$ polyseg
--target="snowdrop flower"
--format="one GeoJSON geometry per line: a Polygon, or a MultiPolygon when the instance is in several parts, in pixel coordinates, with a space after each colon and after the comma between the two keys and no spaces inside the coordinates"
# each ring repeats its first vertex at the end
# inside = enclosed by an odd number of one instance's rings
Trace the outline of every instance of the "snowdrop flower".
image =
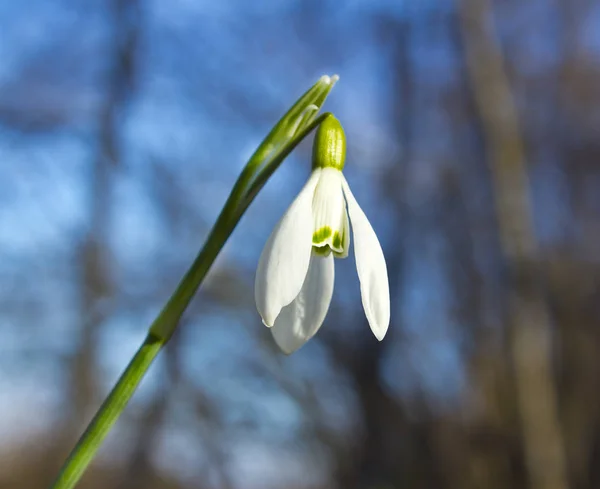
{"type": "Polygon", "coordinates": [[[331,301],[334,284],[334,258],[346,258],[350,243],[350,222],[353,230],[355,257],[363,306],[370,328],[378,340],[382,340],[388,328],[390,316],[390,304],[387,268],[379,241],[367,218],[354,197],[342,173],[345,157],[346,143],[342,125],[332,116],[328,116],[318,128],[313,145],[313,168],[310,178],[276,226],[266,244],[259,260],[255,283],[255,297],[257,308],[265,325],[270,328],[276,342],[285,353],[292,353],[313,337],[324,321],[331,301]]]}

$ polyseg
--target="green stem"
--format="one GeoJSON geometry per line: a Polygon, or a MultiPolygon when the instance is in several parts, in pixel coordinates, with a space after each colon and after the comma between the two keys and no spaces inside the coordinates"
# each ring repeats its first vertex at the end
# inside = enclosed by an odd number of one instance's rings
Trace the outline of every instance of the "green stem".
{"type": "Polygon", "coordinates": [[[126,406],[138,385],[162,347],[167,343],[178,325],[180,319],[213,263],[244,213],[258,192],[286,157],[328,114],[324,114],[315,118],[316,112],[312,107],[320,107],[333,85],[322,78],[302,96],[274,127],[253,155],[241,173],[203,247],[175,291],[151,326],[147,337],[83,434],[66,461],[51,489],[72,489],[78,481],[98,450],[102,442],[126,406]]]}
{"type": "Polygon", "coordinates": [[[152,362],[164,344],[164,342],[149,334],[134,356],[116,384],[90,423],[61,470],[52,487],[57,488],[72,488],[78,481],[108,433],[126,406],[129,400],[152,362]]]}

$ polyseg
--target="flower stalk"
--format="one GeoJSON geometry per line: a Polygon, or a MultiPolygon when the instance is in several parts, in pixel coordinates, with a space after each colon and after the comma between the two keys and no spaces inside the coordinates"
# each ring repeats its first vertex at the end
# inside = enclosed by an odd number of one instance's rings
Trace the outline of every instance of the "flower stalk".
{"type": "Polygon", "coordinates": [[[242,171],[205,243],[175,291],[150,327],[147,336],[72,451],[52,485],[51,489],[71,489],[76,485],[112,427],[118,419],[155,358],[171,337],[177,327],[182,316],[216,258],[248,207],[269,178],[294,148],[316,127],[328,117],[327,113],[316,116],[339,77],[323,76],[303,95],[296,102],[272,129],[251,157],[242,171]]]}

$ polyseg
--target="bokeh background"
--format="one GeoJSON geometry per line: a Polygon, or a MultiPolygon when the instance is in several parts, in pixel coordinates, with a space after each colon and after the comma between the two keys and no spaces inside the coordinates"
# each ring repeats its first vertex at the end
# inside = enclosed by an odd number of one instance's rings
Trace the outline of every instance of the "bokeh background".
{"type": "Polygon", "coordinates": [[[290,358],[279,353],[253,306],[253,274],[265,239],[310,173],[310,140],[293,153],[256,199],[228,243],[171,342],[156,363],[79,486],[83,488],[152,489],[392,489],[396,488],[585,489],[600,488],[600,3],[592,0],[347,0],[171,0],[5,0],[0,7],[0,488],[46,488],[85,426],[143,338],[150,323],[195,256],[247,157],[286,108],[324,72],[342,77],[325,105],[344,123],[348,137],[347,179],[379,235],[389,266],[393,319],[384,342],[374,340],[362,311],[353,256],[337,262],[333,306],[319,334],[290,358]]]}

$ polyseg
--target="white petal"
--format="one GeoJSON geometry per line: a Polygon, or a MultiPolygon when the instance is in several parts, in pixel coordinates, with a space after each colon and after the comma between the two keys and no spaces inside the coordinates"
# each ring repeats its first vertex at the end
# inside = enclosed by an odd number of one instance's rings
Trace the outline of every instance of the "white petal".
{"type": "Polygon", "coordinates": [[[282,309],[271,330],[277,344],[287,354],[294,352],[315,335],[325,319],[331,300],[334,286],[334,259],[332,254],[326,257],[313,254],[310,261],[310,265],[302,289],[294,301],[282,309]]]}
{"type": "Polygon", "coordinates": [[[345,207],[344,208],[342,219],[343,219],[342,226],[342,233],[341,231],[342,239],[342,253],[334,252],[335,258],[345,258],[348,256],[350,241],[350,226],[349,222],[348,213],[345,207]]]}
{"type": "Polygon", "coordinates": [[[384,256],[378,239],[366,216],[358,204],[344,178],[342,184],[348,207],[353,234],[356,263],[360,284],[363,308],[372,331],[378,340],[382,340],[388,329],[390,318],[390,299],[387,269],[384,256]]]}
{"type": "Polygon", "coordinates": [[[275,227],[264,248],[258,263],[255,282],[255,299],[258,311],[264,322],[269,327],[273,325],[281,309],[292,301],[298,294],[304,281],[308,268],[311,254],[313,226],[312,203],[314,191],[319,179],[320,170],[315,170],[304,187],[275,227]]]}
{"type": "Polygon", "coordinates": [[[343,248],[344,243],[349,244],[346,236],[349,231],[347,224],[347,214],[342,189],[342,174],[339,170],[332,168],[323,168],[314,194],[313,203],[314,227],[313,246],[324,249],[328,253],[328,248],[339,256],[347,256],[347,249],[343,248]]]}

